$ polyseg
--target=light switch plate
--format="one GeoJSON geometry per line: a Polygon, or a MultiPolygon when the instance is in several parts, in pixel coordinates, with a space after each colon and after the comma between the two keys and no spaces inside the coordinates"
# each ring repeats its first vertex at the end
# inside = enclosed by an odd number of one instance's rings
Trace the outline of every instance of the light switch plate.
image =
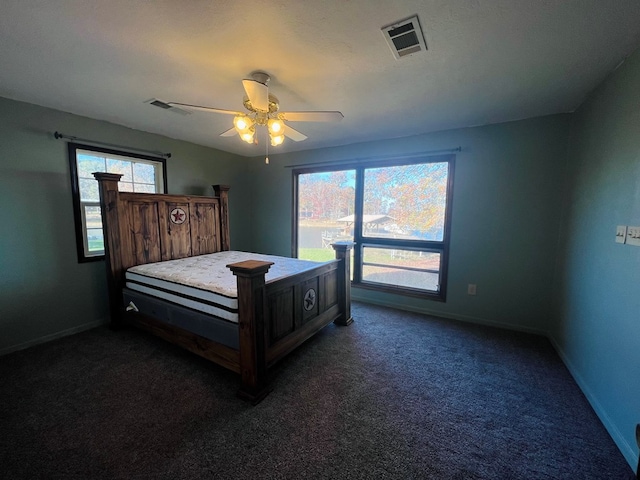
{"type": "Polygon", "coordinates": [[[640,246],[640,226],[628,226],[627,229],[626,244],[636,246],[640,246]]]}
{"type": "Polygon", "coordinates": [[[620,243],[624,244],[626,242],[627,232],[627,226],[623,226],[619,225],[618,227],[617,225],[616,236],[616,243],[620,243]]]}

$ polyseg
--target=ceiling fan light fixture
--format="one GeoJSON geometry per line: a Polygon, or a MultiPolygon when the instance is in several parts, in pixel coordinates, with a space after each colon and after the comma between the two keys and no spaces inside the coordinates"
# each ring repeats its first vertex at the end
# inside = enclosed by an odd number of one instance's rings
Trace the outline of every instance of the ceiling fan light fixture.
{"type": "Polygon", "coordinates": [[[278,136],[283,134],[284,128],[284,122],[281,120],[276,118],[272,118],[268,120],[267,124],[269,131],[272,136],[278,136]]]}
{"type": "MultiPolygon", "coordinates": [[[[284,143],[285,136],[293,141],[297,142],[304,141],[308,137],[284,122],[332,122],[341,120],[344,116],[340,111],[307,111],[279,112],[279,102],[276,96],[269,92],[267,84],[270,78],[266,72],[257,71],[251,74],[252,79],[242,79],[242,84],[246,94],[242,102],[248,113],[239,111],[177,102],[164,102],[154,99],[150,102],[154,105],[166,109],[174,109],[178,106],[193,110],[224,114],[233,116],[233,127],[229,128],[219,135],[230,138],[236,134],[245,142],[251,144],[257,144],[256,131],[257,127],[264,127],[271,142],[265,144],[268,153],[269,143],[273,146],[278,146],[284,143]]],[[[260,138],[267,138],[260,133],[260,138]]]]}
{"type": "Polygon", "coordinates": [[[249,116],[245,115],[239,115],[234,118],[234,126],[238,132],[238,133],[242,134],[242,133],[247,131],[253,126],[254,122],[249,116]]]}
{"type": "Polygon", "coordinates": [[[245,131],[240,133],[240,136],[242,140],[249,144],[254,143],[254,136],[255,130],[254,128],[250,128],[245,131]]]}
{"type": "Polygon", "coordinates": [[[284,140],[284,135],[270,135],[271,141],[271,145],[273,146],[277,146],[282,144],[284,140]]]}

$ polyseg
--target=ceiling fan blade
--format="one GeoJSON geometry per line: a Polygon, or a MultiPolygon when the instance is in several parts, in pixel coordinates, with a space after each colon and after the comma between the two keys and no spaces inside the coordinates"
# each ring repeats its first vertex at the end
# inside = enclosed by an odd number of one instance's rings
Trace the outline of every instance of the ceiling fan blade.
{"type": "Polygon", "coordinates": [[[228,130],[220,134],[220,136],[227,137],[233,136],[237,135],[237,132],[235,128],[233,127],[228,130]]]}
{"type": "Polygon", "coordinates": [[[287,125],[284,130],[284,135],[289,138],[297,142],[302,141],[308,138],[307,136],[296,130],[287,125]]]}
{"type": "Polygon", "coordinates": [[[285,121],[300,122],[334,122],[342,120],[344,116],[341,112],[337,111],[299,111],[295,112],[282,112],[281,114],[285,121]]]}
{"type": "Polygon", "coordinates": [[[255,80],[245,79],[242,82],[246,93],[254,108],[261,111],[269,111],[268,86],[255,80]]]}
{"type": "Polygon", "coordinates": [[[184,107],[188,109],[196,110],[211,113],[217,113],[233,115],[242,115],[242,113],[240,112],[222,109],[215,108],[181,103],[175,102],[167,102],[168,105],[173,106],[177,106],[184,107]]]}

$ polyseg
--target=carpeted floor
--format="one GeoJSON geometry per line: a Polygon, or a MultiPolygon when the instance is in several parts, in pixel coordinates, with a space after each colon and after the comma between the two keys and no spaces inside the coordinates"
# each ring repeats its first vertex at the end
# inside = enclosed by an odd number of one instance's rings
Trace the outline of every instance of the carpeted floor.
{"type": "Polygon", "coordinates": [[[354,303],[354,324],[346,328],[331,325],[280,363],[274,373],[273,392],[255,408],[234,397],[239,383],[235,375],[147,334],[133,330],[112,331],[104,327],[0,357],[0,477],[8,479],[38,478],[199,479],[627,479],[636,478],[548,341],[544,338],[354,303]]]}

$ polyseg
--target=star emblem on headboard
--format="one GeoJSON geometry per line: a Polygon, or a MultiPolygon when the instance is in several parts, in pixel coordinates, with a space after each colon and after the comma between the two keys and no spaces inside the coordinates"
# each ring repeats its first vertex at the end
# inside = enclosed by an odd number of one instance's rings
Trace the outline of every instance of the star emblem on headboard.
{"type": "Polygon", "coordinates": [[[170,213],[170,219],[172,223],[177,224],[181,224],[185,222],[186,218],[186,212],[181,208],[174,208],[170,213]]]}

